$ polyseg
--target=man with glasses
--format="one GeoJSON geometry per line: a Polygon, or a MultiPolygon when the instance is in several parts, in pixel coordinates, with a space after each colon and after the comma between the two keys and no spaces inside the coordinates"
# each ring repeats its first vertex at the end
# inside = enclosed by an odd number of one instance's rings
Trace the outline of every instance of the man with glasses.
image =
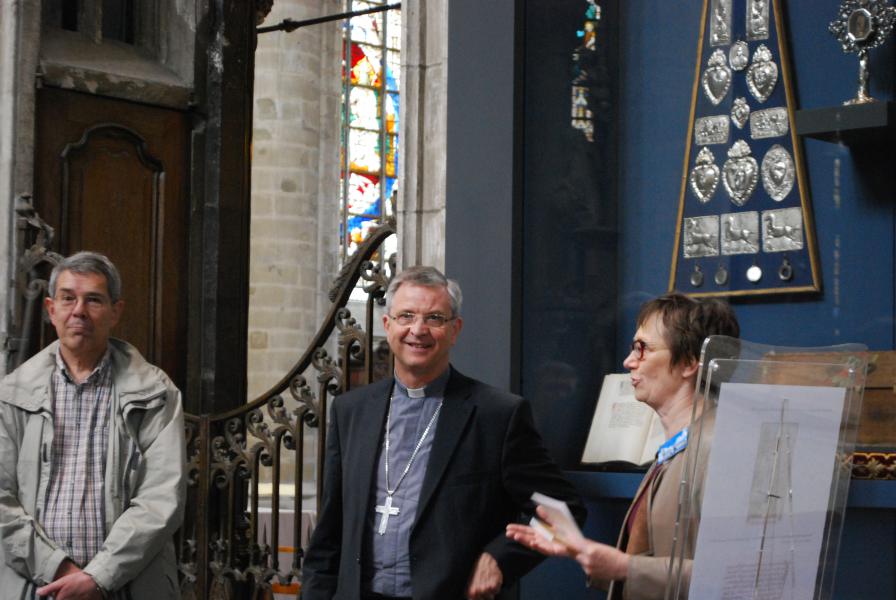
{"type": "Polygon", "coordinates": [[[180,597],[172,536],[182,520],[185,477],[184,426],[180,392],[161,370],[147,362],[131,344],[109,337],[123,310],[120,273],[106,256],[84,251],[62,260],[52,271],[45,307],[59,338],[2,380],[0,391],[0,600],[46,597],[98,600],[102,597],[133,600],[173,600],[180,597]]]}
{"type": "Polygon", "coordinates": [[[460,286],[432,267],[412,267],[395,276],[386,293],[386,313],[382,319],[394,361],[394,377],[345,394],[334,401],[330,418],[321,511],[304,563],[302,594],[303,600],[474,599],[505,598],[518,579],[539,562],[538,555],[505,538],[504,527],[532,510],[531,495],[535,490],[567,501],[581,520],[585,512],[575,492],[548,455],[534,426],[529,405],[524,400],[464,376],[450,366],[450,352],[462,329],[460,286]]]}

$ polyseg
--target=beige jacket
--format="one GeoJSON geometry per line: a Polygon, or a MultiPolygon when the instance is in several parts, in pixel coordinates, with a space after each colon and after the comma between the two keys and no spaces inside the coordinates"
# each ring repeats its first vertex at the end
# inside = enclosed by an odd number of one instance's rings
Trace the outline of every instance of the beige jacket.
{"type": "MultiPolygon", "coordinates": [[[[647,552],[631,557],[626,582],[611,582],[607,600],[662,600],[665,596],[675,536],[675,525],[679,518],[679,500],[682,480],[690,452],[697,452],[696,493],[697,502],[691,511],[684,540],[684,560],[681,566],[682,581],[680,598],[687,598],[691,571],[691,560],[694,556],[699,518],[699,507],[702,496],[702,483],[706,469],[714,419],[704,418],[704,430],[698,446],[693,430],[687,449],[669,460],[664,470],[651,479],[650,474],[659,467],[653,463],[644,478],[627,513],[617,541],[617,548],[624,549],[627,543],[627,533],[626,526],[632,509],[639,498],[644,495],[646,504],[649,548],[647,552]]],[[[678,565],[677,560],[672,577],[677,577],[678,565]]],[[[680,552],[680,548],[675,548],[676,555],[680,552]]]]}
{"type": "MultiPolygon", "coordinates": [[[[106,469],[105,494],[107,535],[101,550],[84,568],[105,590],[116,591],[127,588],[133,600],[178,599],[177,572],[172,534],[180,525],[183,514],[185,482],[185,452],[183,415],[179,391],[162,371],[149,363],[128,343],[111,339],[113,374],[113,418],[110,424],[106,469]]],[[[51,380],[58,344],[54,342],[0,382],[0,583],[0,600],[19,600],[32,597],[34,588],[51,581],[65,554],[39,525],[52,465],[47,457],[53,441],[53,422],[51,380]]]]}

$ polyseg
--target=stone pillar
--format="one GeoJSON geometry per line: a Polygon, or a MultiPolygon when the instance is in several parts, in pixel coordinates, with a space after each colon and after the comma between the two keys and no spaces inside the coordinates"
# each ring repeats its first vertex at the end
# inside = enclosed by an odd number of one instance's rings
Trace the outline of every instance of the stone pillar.
{"type": "Polygon", "coordinates": [[[397,218],[399,242],[399,267],[423,264],[445,269],[445,243],[447,112],[448,0],[405,0],[402,5],[402,16],[404,27],[402,42],[402,101],[401,105],[399,183],[397,218]]]}
{"type": "Polygon", "coordinates": [[[10,330],[15,298],[14,278],[17,241],[14,213],[15,198],[23,194],[31,194],[33,175],[35,77],[37,70],[40,41],[40,2],[36,0],[0,0],[0,112],[0,239],[4,240],[0,245],[0,278],[3,288],[0,301],[0,376],[6,372],[7,336],[20,334],[10,330]]]}

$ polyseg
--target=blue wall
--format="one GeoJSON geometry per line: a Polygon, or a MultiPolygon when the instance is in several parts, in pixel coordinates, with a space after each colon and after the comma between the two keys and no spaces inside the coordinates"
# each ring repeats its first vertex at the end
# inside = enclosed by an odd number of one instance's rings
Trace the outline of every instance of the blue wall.
{"type": "MultiPolygon", "coordinates": [[[[623,325],[632,323],[641,301],[662,292],[667,288],[693,81],[702,2],[620,2],[622,70],[620,116],[621,289],[622,293],[619,349],[622,353],[633,331],[623,325]]],[[[806,140],[804,157],[815,217],[823,291],[819,296],[766,297],[759,300],[734,301],[745,338],[766,343],[799,346],[862,342],[874,349],[894,349],[894,192],[896,181],[892,148],[862,152],[822,141],[806,140]]],[[[852,55],[844,55],[826,28],[838,8],[836,1],[794,0],[784,3],[798,109],[834,106],[854,94],[858,60],[852,55]]],[[[893,42],[872,52],[872,97],[893,99],[893,42]]]]}
{"type": "MultiPolygon", "coordinates": [[[[519,173],[520,106],[519,41],[523,0],[457,1],[450,5],[449,28],[446,270],[464,285],[466,327],[454,356],[455,363],[473,376],[507,389],[520,389],[520,361],[519,276],[521,229],[518,217],[523,196],[519,173]]],[[[619,188],[620,218],[618,338],[615,351],[619,371],[639,303],[666,290],[673,249],[675,223],[695,65],[702,1],[670,2],[663,0],[622,0],[620,6],[619,188]]],[[[795,346],[863,342],[873,349],[896,348],[894,273],[896,182],[892,148],[861,151],[810,139],[804,142],[805,164],[815,218],[823,291],[819,294],[734,301],[746,339],[795,346]]],[[[783,2],[798,109],[832,106],[853,95],[857,70],[856,56],[844,54],[827,29],[839,3],[834,0],[793,0],[783,2]]],[[[896,41],[872,51],[871,95],[892,102],[896,41]]]]}

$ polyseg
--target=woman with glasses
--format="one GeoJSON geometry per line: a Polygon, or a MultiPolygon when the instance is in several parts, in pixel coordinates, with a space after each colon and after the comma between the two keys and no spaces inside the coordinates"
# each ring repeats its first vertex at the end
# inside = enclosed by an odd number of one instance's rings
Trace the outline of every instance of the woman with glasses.
{"type": "MultiPolygon", "coordinates": [[[[516,524],[507,526],[508,537],[546,555],[571,557],[579,562],[586,574],[590,585],[609,588],[608,599],[648,600],[664,598],[669,570],[679,498],[679,485],[684,465],[702,343],[706,337],[713,335],[739,336],[739,324],[729,304],[716,300],[696,300],[678,293],[670,293],[646,302],[640,309],[630,353],[622,364],[629,370],[635,397],[649,406],[657,413],[663,426],[666,440],[644,478],[629,509],[615,547],[589,540],[577,545],[565,545],[542,537],[530,527],[516,524]]],[[[687,557],[692,558],[697,528],[691,526],[685,550],[687,557]]],[[[539,508],[539,515],[550,524],[550,516],[539,508]]]]}

